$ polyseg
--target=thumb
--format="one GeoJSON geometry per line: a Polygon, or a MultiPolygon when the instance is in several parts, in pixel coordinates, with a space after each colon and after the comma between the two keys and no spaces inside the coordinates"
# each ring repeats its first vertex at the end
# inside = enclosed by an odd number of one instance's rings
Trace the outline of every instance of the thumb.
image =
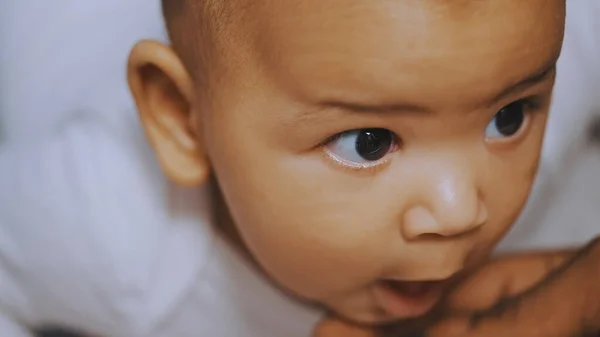
{"type": "Polygon", "coordinates": [[[502,337],[509,336],[532,337],[559,337],[584,335],[595,329],[600,329],[598,313],[600,298],[598,288],[600,284],[600,246],[596,243],[580,251],[571,261],[552,273],[534,288],[518,296],[502,300],[490,309],[473,314],[457,316],[441,321],[427,332],[427,337],[502,337]]]}

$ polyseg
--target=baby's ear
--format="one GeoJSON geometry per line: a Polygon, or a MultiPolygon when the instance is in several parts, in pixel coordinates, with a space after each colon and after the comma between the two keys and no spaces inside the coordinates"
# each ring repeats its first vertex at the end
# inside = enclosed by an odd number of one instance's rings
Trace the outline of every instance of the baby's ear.
{"type": "Polygon", "coordinates": [[[128,82],[149,141],[156,152],[157,157],[167,176],[176,183],[186,186],[197,186],[206,182],[210,171],[210,165],[199,137],[196,133],[198,126],[194,124],[198,119],[193,115],[194,85],[192,79],[177,54],[168,46],[155,41],[140,41],[131,51],[128,64],[128,82]]]}

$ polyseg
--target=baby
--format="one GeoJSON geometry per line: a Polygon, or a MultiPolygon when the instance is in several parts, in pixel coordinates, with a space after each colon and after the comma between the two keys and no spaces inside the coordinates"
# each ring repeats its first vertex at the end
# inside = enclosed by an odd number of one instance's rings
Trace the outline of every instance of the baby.
{"type": "Polygon", "coordinates": [[[0,336],[26,337],[33,328],[56,325],[99,336],[157,337],[184,336],[308,336],[325,309],[356,323],[375,324],[420,317],[431,312],[457,275],[485,260],[522,211],[535,176],[563,38],[565,0],[295,0],[277,1],[163,0],[171,46],[145,40],[135,46],[130,56],[128,78],[147,137],[166,176],[181,187],[167,190],[149,187],[158,179],[137,140],[97,117],[81,118],[52,139],[1,150],[0,201],[3,222],[0,250],[0,336]]]}

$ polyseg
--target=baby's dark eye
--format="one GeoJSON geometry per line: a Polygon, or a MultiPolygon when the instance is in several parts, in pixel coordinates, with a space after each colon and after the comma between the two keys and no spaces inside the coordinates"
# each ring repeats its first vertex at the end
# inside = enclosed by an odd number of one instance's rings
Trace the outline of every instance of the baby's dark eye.
{"type": "Polygon", "coordinates": [[[485,132],[486,138],[490,139],[503,138],[507,138],[513,136],[520,130],[524,123],[526,117],[525,108],[525,102],[521,100],[510,104],[501,109],[492,119],[485,132]]]}
{"type": "Polygon", "coordinates": [[[362,129],[343,132],[333,137],[325,146],[327,152],[337,160],[350,165],[362,165],[381,160],[389,153],[395,149],[397,136],[387,129],[377,128],[371,129],[362,129]]]}

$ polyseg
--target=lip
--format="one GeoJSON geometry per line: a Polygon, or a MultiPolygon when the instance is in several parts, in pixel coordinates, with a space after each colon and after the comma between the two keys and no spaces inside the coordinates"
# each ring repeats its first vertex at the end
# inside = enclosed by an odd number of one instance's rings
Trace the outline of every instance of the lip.
{"type": "Polygon", "coordinates": [[[409,281],[381,280],[376,283],[373,289],[373,295],[379,306],[390,318],[397,319],[410,319],[425,315],[434,308],[441,298],[447,281],[409,281]]]}

